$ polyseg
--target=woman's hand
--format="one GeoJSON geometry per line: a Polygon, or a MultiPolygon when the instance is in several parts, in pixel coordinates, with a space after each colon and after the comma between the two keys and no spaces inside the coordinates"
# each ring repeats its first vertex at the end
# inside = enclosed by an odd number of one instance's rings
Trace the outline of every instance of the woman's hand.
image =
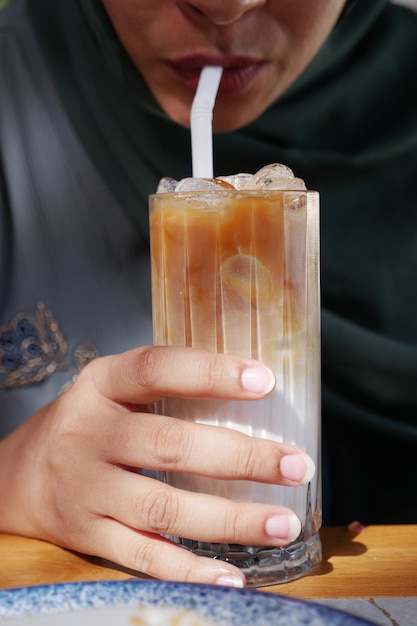
{"type": "Polygon", "coordinates": [[[2,503],[0,530],[47,540],[72,550],[103,557],[131,569],[163,579],[244,586],[244,575],[231,564],[194,555],[163,538],[161,534],[177,535],[203,541],[276,546],[288,543],[298,536],[301,524],[290,510],[277,506],[233,502],[219,497],[182,491],[140,473],[141,468],[197,473],[216,478],[241,479],[293,486],[309,481],[313,471],[312,461],[300,450],[292,446],[249,437],[233,430],[192,423],[151,413],[148,407],[165,396],[221,398],[247,400],[264,398],[273,389],[275,382],[271,371],[258,362],[186,348],[168,347],[143,347],[120,355],[95,359],[83,370],[72,387],[26,422],[0,444],[0,499],[2,503]]]}

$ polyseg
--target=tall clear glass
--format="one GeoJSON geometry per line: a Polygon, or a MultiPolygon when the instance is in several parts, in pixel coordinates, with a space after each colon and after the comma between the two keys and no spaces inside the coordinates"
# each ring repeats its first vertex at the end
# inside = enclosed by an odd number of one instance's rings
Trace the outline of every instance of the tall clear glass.
{"type": "Polygon", "coordinates": [[[150,225],[154,344],[190,346],[257,359],[269,365],[275,373],[278,385],[270,397],[259,401],[236,401],[166,398],[156,407],[159,413],[187,420],[237,429],[249,435],[298,445],[307,451],[316,463],[317,473],[308,485],[296,488],[267,485],[245,481],[231,481],[174,473],[163,473],[160,478],[179,488],[222,496],[240,501],[271,503],[287,506],[296,512],[302,524],[302,532],[297,540],[283,548],[204,543],[181,537],[170,538],[197,554],[223,559],[234,563],[244,571],[248,586],[258,586],[287,581],[308,574],[321,560],[319,529],[321,525],[320,450],[320,308],[319,285],[319,194],[314,191],[225,191],[165,193],[150,195],[150,225]]]}

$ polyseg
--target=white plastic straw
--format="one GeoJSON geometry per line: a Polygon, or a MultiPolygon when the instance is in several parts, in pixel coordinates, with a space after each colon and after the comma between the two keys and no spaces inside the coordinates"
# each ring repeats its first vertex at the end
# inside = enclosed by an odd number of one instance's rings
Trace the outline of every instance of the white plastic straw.
{"type": "Polygon", "coordinates": [[[211,66],[202,68],[196,93],[192,104],[190,122],[193,177],[206,178],[213,178],[213,140],[212,127],[213,109],[223,70],[223,67],[211,66]]]}

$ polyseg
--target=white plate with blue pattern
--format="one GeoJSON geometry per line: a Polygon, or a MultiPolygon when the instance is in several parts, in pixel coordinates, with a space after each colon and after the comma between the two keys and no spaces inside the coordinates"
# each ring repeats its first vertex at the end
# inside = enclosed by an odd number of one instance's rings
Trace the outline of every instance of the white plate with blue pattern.
{"type": "Polygon", "coordinates": [[[369,622],[340,611],[313,603],[255,590],[244,590],[205,585],[157,581],[141,581],[133,580],[57,584],[0,591],[0,622],[14,626],[171,626],[370,626],[369,622]]]}

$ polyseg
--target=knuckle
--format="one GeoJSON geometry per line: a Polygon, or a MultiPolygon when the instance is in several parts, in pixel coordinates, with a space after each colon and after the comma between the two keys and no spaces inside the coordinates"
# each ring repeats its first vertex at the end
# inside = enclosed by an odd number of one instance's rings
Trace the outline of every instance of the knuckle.
{"type": "Polygon", "coordinates": [[[152,575],[155,570],[155,564],[159,562],[160,558],[160,548],[155,542],[149,541],[139,541],[134,544],[128,558],[132,563],[133,569],[152,575]]]}
{"type": "Polygon", "coordinates": [[[202,363],[202,367],[200,373],[202,379],[205,387],[210,394],[215,392],[217,387],[217,383],[219,374],[219,369],[217,359],[211,355],[209,356],[212,358],[209,358],[202,363]]]}
{"type": "Polygon", "coordinates": [[[189,453],[189,438],[186,434],[182,422],[175,418],[168,418],[154,425],[149,434],[150,440],[150,446],[154,453],[157,463],[163,468],[177,468],[184,463],[189,453]]]}
{"type": "Polygon", "coordinates": [[[227,356],[223,354],[207,353],[204,359],[201,360],[200,369],[199,371],[200,381],[206,390],[211,394],[217,394],[228,381],[232,381],[233,377],[233,368],[227,356]]]}
{"type": "Polygon", "coordinates": [[[233,508],[227,512],[224,523],[224,534],[226,542],[239,542],[239,537],[245,536],[245,525],[244,519],[238,508],[233,508]]]}
{"type": "Polygon", "coordinates": [[[259,451],[258,451],[254,441],[250,440],[246,440],[238,446],[236,457],[237,457],[236,466],[239,478],[247,480],[256,480],[259,473],[258,471],[259,465],[259,451]]]}
{"type": "Polygon", "coordinates": [[[135,376],[136,384],[146,391],[152,391],[155,387],[158,381],[158,372],[160,368],[161,354],[160,350],[152,346],[146,346],[140,350],[136,361],[135,376]]]}
{"type": "Polygon", "coordinates": [[[143,513],[148,530],[155,533],[164,534],[168,533],[170,529],[174,525],[178,515],[178,500],[172,490],[166,489],[156,489],[148,494],[143,501],[143,513]]]}

